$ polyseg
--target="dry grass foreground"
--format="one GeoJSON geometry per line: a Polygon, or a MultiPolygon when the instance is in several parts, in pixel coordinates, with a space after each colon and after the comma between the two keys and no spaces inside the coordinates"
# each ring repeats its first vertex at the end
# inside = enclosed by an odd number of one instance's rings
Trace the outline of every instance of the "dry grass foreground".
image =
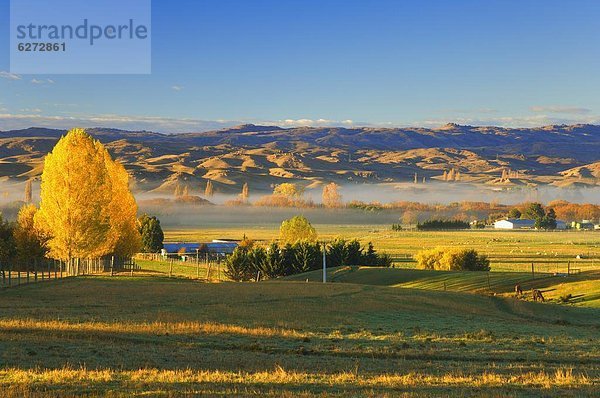
{"type": "Polygon", "coordinates": [[[345,284],[323,284],[298,282],[232,283],[210,284],[158,277],[89,277],[0,290],[0,396],[171,396],[203,394],[213,396],[593,396],[600,390],[600,312],[596,309],[527,303],[509,299],[458,293],[345,284]]]}

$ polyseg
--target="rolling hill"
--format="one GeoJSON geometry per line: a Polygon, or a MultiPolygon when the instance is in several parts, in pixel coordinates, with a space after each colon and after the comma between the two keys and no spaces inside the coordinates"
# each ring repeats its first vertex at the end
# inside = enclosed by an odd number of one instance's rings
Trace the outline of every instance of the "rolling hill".
{"type": "MultiPolygon", "coordinates": [[[[243,125],[222,130],[172,135],[145,131],[127,131],[104,128],[87,129],[91,134],[107,145],[110,152],[124,164],[135,180],[137,191],[170,191],[176,183],[187,185],[192,193],[201,191],[207,179],[213,180],[216,192],[237,193],[244,182],[251,182],[253,193],[272,190],[273,184],[289,181],[313,187],[332,181],[342,184],[413,182],[416,173],[419,182],[444,181],[444,171],[455,170],[460,176],[454,182],[493,185],[503,189],[515,186],[533,186],[549,184],[561,187],[597,185],[600,147],[600,126],[590,125],[550,126],[535,128],[513,128],[464,126],[449,124],[436,129],[418,128],[338,128],[305,127],[284,129],[276,126],[243,125]],[[512,172],[511,178],[502,178],[503,171],[512,172]]],[[[23,181],[41,174],[43,157],[66,131],[36,127],[27,129],[0,132],[0,179],[12,181],[23,181]]]]}

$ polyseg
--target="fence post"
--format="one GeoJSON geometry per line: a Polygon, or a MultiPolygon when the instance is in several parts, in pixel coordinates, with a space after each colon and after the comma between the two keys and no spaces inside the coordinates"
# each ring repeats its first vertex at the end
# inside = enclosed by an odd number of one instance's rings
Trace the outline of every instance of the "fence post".
{"type": "Polygon", "coordinates": [[[114,276],[114,256],[111,256],[111,263],[110,268],[111,276],[114,276]]]}
{"type": "Polygon", "coordinates": [[[207,268],[206,281],[209,281],[212,265],[213,264],[209,262],[207,265],[207,268]]]}
{"type": "Polygon", "coordinates": [[[17,272],[17,285],[20,285],[21,283],[21,273],[19,269],[17,272]]]}
{"type": "Polygon", "coordinates": [[[199,251],[200,250],[196,249],[196,274],[198,280],[199,278],[199,251]]]}
{"type": "Polygon", "coordinates": [[[535,277],[534,264],[532,261],[531,265],[532,279],[535,279],[535,277]]]}
{"type": "Polygon", "coordinates": [[[568,267],[567,272],[568,270],[567,274],[569,277],[570,273],[570,261],[568,261],[568,267]]]}
{"type": "Polygon", "coordinates": [[[172,259],[170,259],[169,275],[169,278],[173,277],[172,276],[173,264],[174,260],[172,259]]]}
{"type": "Polygon", "coordinates": [[[9,266],[8,273],[8,283],[10,287],[12,284],[12,266],[9,266]]]}
{"type": "Polygon", "coordinates": [[[133,277],[134,271],[135,262],[135,258],[133,256],[130,260],[130,267],[131,269],[130,276],[133,277]]]}

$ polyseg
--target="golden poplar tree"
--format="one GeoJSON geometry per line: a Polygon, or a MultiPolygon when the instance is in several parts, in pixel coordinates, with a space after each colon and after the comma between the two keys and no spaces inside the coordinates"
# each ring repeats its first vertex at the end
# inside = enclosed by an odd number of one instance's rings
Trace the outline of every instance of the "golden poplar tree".
{"type": "Polygon", "coordinates": [[[244,203],[248,201],[249,197],[249,188],[248,183],[244,183],[242,189],[242,191],[240,195],[241,199],[244,203]]]}
{"type": "Polygon", "coordinates": [[[338,190],[339,186],[333,182],[328,184],[323,187],[322,198],[322,202],[325,207],[333,208],[337,207],[341,207],[342,203],[342,198],[338,190]]]}
{"type": "Polygon", "coordinates": [[[298,215],[282,222],[280,229],[279,239],[282,244],[292,243],[293,244],[300,241],[316,242],[318,236],[316,230],[304,216],[298,215]]]}
{"type": "Polygon", "coordinates": [[[213,185],[211,180],[208,180],[206,184],[205,192],[205,196],[208,197],[212,197],[214,194],[214,190],[213,185]]]}
{"type": "Polygon", "coordinates": [[[454,181],[455,177],[455,169],[453,168],[448,172],[447,179],[449,181],[454,181]]]}
{"type": "Polygon", "coordinates": [[[110,239],[109,244],[111,248],[111,253],[118,256],[127,257],[132,255],[141,249],[141,236],[137,227],[137,204],[134,197],[129,188],[129,176],[124,167],[119,163],[113,161],[108,152],[104,150],[108,174],[111,184],[112,198],[110,206],[111,228],[110,239]]]}
{"type": "Polygon", "coordinates": [[[46,155],[41,181],[40,208],[35,217],[35,227],[49,237],[47,244],[50,258],[69,260],[76,258],[98,257],[109,254],[129,255],[137,250],[139,239],[133,233],[138,234],[135,226],[137,207],[128,187],[128,176],[123,167],[113,161],[103,145],[89,135],[82,129],[73,129],[60,139],[50,154],[46,155]]]}
{"type": "Polygon", "coordinates": [[[27,179],[25,186],[24,201],[27,203],[31,203],[32,199],[32,181],[30,178],[28,181],[27,179]]]}
{"type": "Polygon", "coordinates": [[[19,210],[16,223],[13,234],[14,235],[17,260],[22,264],[27,264],[32,259],[42,258],[46,255],[45,244],[46,238],[35,228],[34,219],[38,209],[32,204],[26,204],[19,210]]]}
{"type": "Polygon", "coordinates": [[[281,183],[283,184],[276,185],[273,191],[273,195],[279,195],[284,196],[288,198],[301,198],[304,192],[304,188],[297,185],[293,183],[281,183]]]}

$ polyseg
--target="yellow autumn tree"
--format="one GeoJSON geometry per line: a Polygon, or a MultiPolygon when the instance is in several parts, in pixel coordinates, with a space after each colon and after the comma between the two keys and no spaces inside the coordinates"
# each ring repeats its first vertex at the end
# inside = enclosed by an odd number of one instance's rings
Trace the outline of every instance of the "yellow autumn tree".
{"type": "Polygon", "coordinates": [[[282,244],[290,243],[291,244],[302,241],[313,242],[317,241],[317,233],[315,229],[311,224],[304,216],[298,215],[282,222],[280,229],[279,239],[282,244]]]}
{"type": "Polygon", "coordinates": [[[284,196],[288,198],[301,198],[304,193],[304,188],[297,185],[293,183],[281,183],[283,184],[276,185],[273,191],[273,195],[279,195],[284,196]]]}
{"type": "Polygon", "coordinates": [[[35,227],[49,237],[47,244],[50,257],[65,260],[76,258],[97,257],[109,254],[126,255],[132,254],[139,248],[139,234],[135,226],[137,207],[128,187],[128,176],[122,166],[114,162],[102,144],[90,136],[82,129],[73,129],[60,139],[50,154],[46,155],[41,181],[40,208],[35,217],[35,227]]]}
{"type": "Polygon", "coordinates": [[[342,198],[339,192],[339,186],[333,182],[328,184],[323,187],[322,198],[322,202],[325,207],[334,208],[342,206],[342,198]]]}
{"type": "Polygon", "coordinates": [[[112,187],[112,199],[110,205],[110,217],[111,231],[110,236],[112,249],[111,253],[118,256],[127,257],[132,255],[141,249],[141,236],[137,227],[137,203],[129,188],[129,176],[124,167],[119,163],[112,160],[108,152],[104,150],[108,174],[112,187]]]}
{"type": "Polygon", "coordinates": [[[44,257],[46,253],[45,244],[46,240],[42,233],[35,228],[34,219],[38,209],[32,203],[22,206],[18,213],[17,220],[13,233],[15,244],[17,259],[20,264],[28,264],[33,259],[39,259],[44,257]]]}
{"type": "Polygon", "coordinates": [[[249,197],[249,187],[247,182],[243,184],[242,191],[240,195],[240,199],[245,203],[248,201],[249,197]]]}
{"type": "Polygon", "coordinates": [[[29,178],[26,182],[25,186],[24,201],[27,203],[31,203],[32,199],[32,180],[30,179],[29,178]]]}
{"type": "Polygon", "coordinates": [[[211,180],[208,180],[206,184],[205,192],[205,196],[209,198],[213,196],[214,194],[214,190],[213,185],[211,180]]]}

